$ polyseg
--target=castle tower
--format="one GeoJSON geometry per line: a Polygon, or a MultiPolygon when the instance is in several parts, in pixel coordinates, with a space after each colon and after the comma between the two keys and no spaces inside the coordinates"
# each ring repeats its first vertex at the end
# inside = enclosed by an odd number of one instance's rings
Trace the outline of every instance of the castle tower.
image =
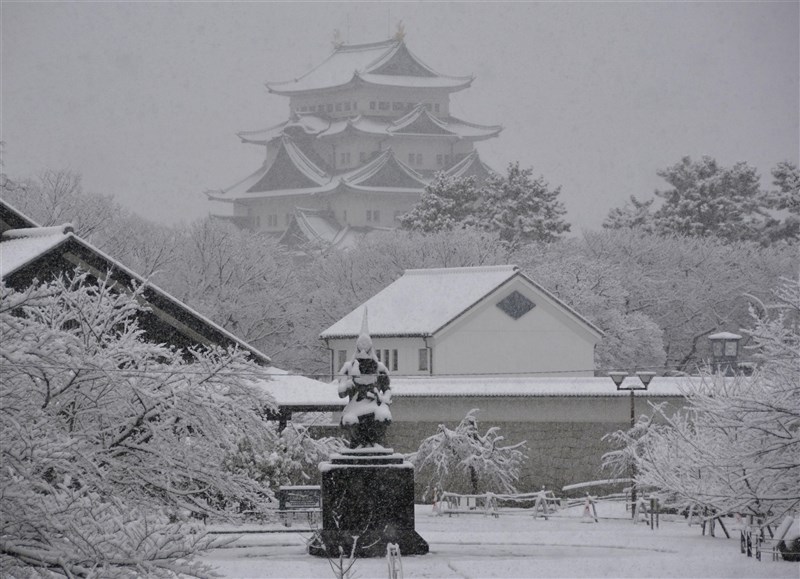
{"type": "Polygon", "coordinates": [[[295,80],[266,83],[269,92],[289,98],[289,120],[263,130],[238,133],[243,143],[266,147],[265,162],[256,172],[225,190],[209,194],[212,199],[233,204],[234,219],[246,227],[283,236],[288,242],[318,242],[322,244],[346,244],[349,237],[371,229],[398,227],[398,219],[415,205],[426,185],[438,170],[454,176],[475,175],[480,182],[492,172],[479,158],[473,144],[498,135],[503,127],[481,125],[456,118],[450,114],[450,94],[468,88],[474,78],[442,75],[417,59],[400,35],[388,41],[354,45],[336,43],[333,52],[321,63],[295,80]]]}

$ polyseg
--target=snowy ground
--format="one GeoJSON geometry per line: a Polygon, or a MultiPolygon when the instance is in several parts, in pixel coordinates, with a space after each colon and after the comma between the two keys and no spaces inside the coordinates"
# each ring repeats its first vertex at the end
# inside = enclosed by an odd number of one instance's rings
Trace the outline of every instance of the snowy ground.
{"type": "MultiPolygon", "coordinates": [[[[732,539],[726,539],[719,528],[716,538],[702,536],[699,525],[689,527],[683,517],[662,517],[660,527],[654,531],[643,524],[634,524],[625,517],[620,504],[599,504],[600,523],[584,523],[580,508],[564,511],[546,521],[524,512],[503,512],[498,519],[481,515],[433,516],[430,506],[416,506],[416,529],[430,545],[429,555],[402,558],[404,578],[512,578],[535,577],[638,577],[799,578],[800,564],[781,561],[773,562],[768,555],[762,563],[739,552],[738,530],[730,530],[732,539]]],[[[311,532],[245,534],[229,547],[208,552],[202,560],[215,566],[223,576],[239,578],[322,578],[334,577],[328,562],[305,554],[305,543],[311,532]]],[[[353,566],[353,577],[361,579],[387,577],[387,565],[384,559],[361,559],[353,566]]],[[[270,530],[283,530],[278,526],[270,526],[270,530]]]]}

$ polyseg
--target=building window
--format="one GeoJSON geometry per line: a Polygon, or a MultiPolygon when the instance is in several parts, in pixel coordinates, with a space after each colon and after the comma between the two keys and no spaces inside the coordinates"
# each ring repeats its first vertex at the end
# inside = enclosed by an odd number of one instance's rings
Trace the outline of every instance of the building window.
{"type": "Polygon", "coordinates": [[[416,155],[416,164],[419,166],[421,166],[423,162],[422,159],[422,154],[418,153],[416,155]]]}
{"type": "Polygon", "coordinates": [[[367,221],[370,222],[378,222],[380,219],[380,215],[379,210],[367,210],[366,213],[367,221]]]}
{"type": "Polygon", "coordinates": [[[389,102],[386,102],[382,101],[378,103],[378,109],[383,111],[385,110],[389,110],[389,102]]]}
{"type": "Polygon", "coordinates": [[[370,110],[376,110],[376,103],[375,101],[371,101],[370,104],[370,110]]]}
{"type": "Polygon", "coordinates": [[[427,371],[429,370],[428,348],[422,348],[418,350],[419,360],[419,365],[418,369],[421,371],[427,371]]]}
{"type": "Polygon", "coordinates": [[[414,153],[409,153],[408,157],[408,161],[409,165],[413,165],[415,161],[415,157],[414,153]]]}
{"type": "Polygon", "coordinates": [[[256,215],[255,218],[255,226],[256,228],[260,228],[261,224],[261,217],[258,215],[256,215]]]}
{"type": "Polygon", "coordinates": [[[347,360],[347,350],[338,350],[337,355],[338,371],[341,371],[342,367],[343,367],[347,360]]]}
{"type": "Polygon", "coordinates": [[[366,162],[367,155],[366,152],[360,152],[359,155],[359,162],[362,163],[366,162]]]}
{"type": "Polygon", "coordinates": [[[351,104],[349,101],[344,103],[344,110],[346,111],[350,111],[351,109],[351,104]]]}
{"type": "Polygon", "coordinates": [[[267,216],[267,226],[270,227],[277,227],[278,219],[278,218],[277,214],[271,214],[267,216]]]}
{"type": "Polygon", "coordinates": [[[393,349],[392,352],[391,367],[391,371],[398,371],[398,349],[393,349]]]}
{"type": "Polygon", "coordinates": [[[412,110],[414,107],[414,103],[408,102],[410,103],[406,103],[406,107],[408,110],[412,110]]]}
{"type": "Polygon", "coordinates": [[[321,104],[319,106],[318,104],[317,111],[320,113],[324,113],[325,109],[325,106],[321,104]]]}
{"type": "Polygon", "coordinates": [[[404,104],[400,102],[393,102],[392,105],[392,110],[397,111],[402,111],[404,108],[404,104]]]}
{"type": "Polygon", "coordinates": [[[342,112],[342,103],[337,103],[336,102],[335,107],[336,112],[342,112]]]}
{"type": "Polygon", "coordinates": [[[431,103],[426,103],[425,105],[425,109],[430,112],[432,110],[432,106],[431,103]]]}
{"type": "Polygon", "coordinates": [[[496,304],[502,311],[515,320],[520,318],[534,308],[537,305],[517,291],[514,291],[496,304]]]}
{"type": "Polygon", "coordinates": [[[333,104],[327,104],[326,107],[328,113],[334,112],[333,111],[333,104]]]}
{"type": "Polygon", "coordinates": [[[341,165],[346,166],[350,164],[351,156],[350,157],[350,152],[343,152],[341,153],[340,154],[340,159],[341,165]]]}

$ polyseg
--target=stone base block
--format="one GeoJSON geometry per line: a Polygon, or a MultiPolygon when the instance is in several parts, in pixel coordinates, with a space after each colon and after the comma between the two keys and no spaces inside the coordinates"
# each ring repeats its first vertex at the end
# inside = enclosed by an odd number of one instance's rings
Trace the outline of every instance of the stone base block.
{"type": "Polygon", "coordinates": [[[391,450],[355,449],[332,457],[330,462],[321,463],[322,479],[322,516],[323,528],[316,539],[309,546],[309,553],[316,556],[339,557],[341,549],[348,557],[352,553],[357,557],[385,557],[387,543],[398,543],[402,555],[420,555],[428,552],[428,545],[415,530],[414,509],[414,475],[413,466],[391,450]]]}

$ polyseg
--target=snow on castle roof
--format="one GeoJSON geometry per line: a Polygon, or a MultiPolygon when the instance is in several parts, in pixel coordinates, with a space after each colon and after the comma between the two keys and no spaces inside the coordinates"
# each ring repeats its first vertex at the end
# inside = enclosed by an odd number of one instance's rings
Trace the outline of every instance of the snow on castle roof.
{"type": "Polygon", "coordinates": [[[59,245],[73,235],[71,226],[67,225],[52,227],[43,227],[7,230],[0,239],[0,279],[4,279],[13,273],[59,245]]]}
{"type": "Polygon", "coordinates": [[[439,74],[423,63],[409,51],[402,40],[389,40],[375,43],[352,45],[340,45],[321,63],[300,77],[287,81],[266,83],[268,90],[276,94],[289,95],[343,86],[353,82],[391,86],[402,86],[456,90],[467,87],[472,81],[472,77],[452,77],[439,74]]]}

